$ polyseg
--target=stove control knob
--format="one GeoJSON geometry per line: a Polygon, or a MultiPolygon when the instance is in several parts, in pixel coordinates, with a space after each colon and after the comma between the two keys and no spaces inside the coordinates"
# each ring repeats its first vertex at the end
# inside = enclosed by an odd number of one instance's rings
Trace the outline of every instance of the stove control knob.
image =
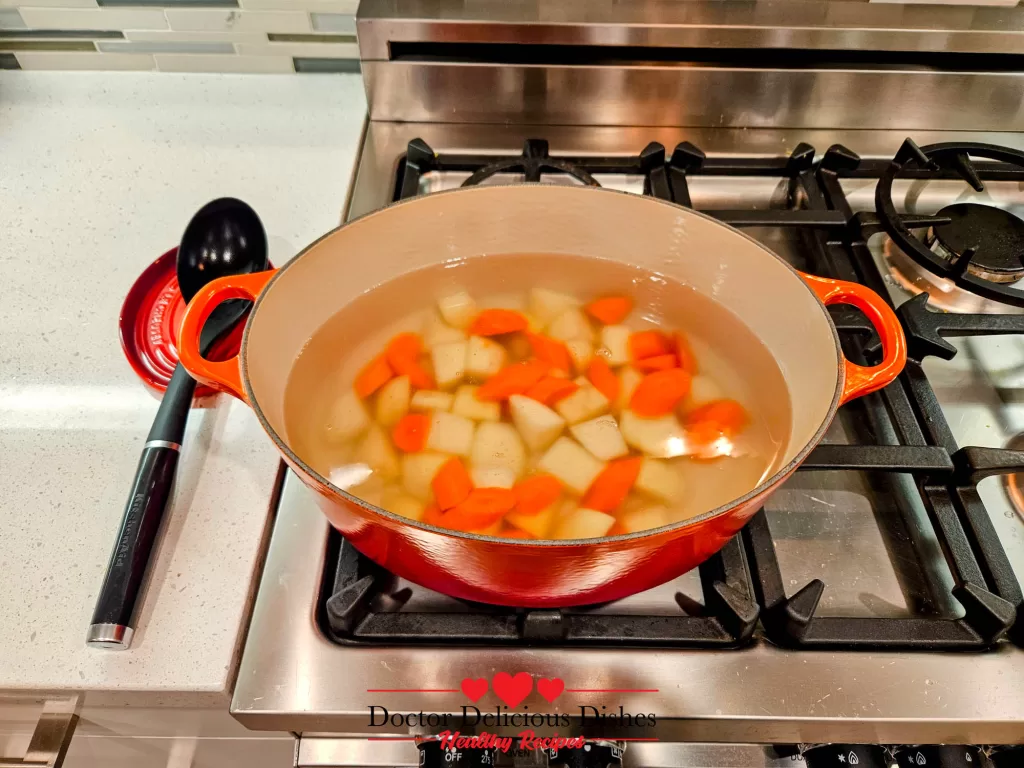
{"type": "Polygon", "coordinates": [[[549,768],[620,768],[622,762],[623,746],[619,743],[613,741],[595,740],[587,740],[582,747],[549,750],[548,759],[549,768]]]}
{"type": "Polygon", "coordinates": [[[803,757],[807,768],[849,768],[853,766],[860,768],[887,768],[888,764],[886,758],[885,750],[881,746],[873,745],[830,744],[814,746],[803,752],[803,757]]]}
{"type": "Polygon", "coordinates": [[[993,752],[990,758],[992,763],[995,768],[1020,768],[1024,763],[1024,746],[1009,746],[1011,747],[996,748],[993,752]]]}
{"type": "Polygon", "coordinates": [[[417,747],[419,751],[419,768],[494,768],[494,749],[476,748],[458,748],[446,749],[436,737],[426,737],[417,740],[417,747]]]}
{"type": "Polygon", "coordinates": [[[893,748],[897,765],[901,768],[985,768],[980,748],[974,746],[960,745],[920,745],[918,746],[901,746],[893,748]]]}

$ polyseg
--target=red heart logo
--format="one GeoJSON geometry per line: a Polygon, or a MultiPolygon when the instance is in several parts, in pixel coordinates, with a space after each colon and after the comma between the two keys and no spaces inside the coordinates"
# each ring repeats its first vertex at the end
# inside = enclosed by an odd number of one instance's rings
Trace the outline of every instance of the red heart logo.
{"type": "Polygon", "coordinates": [[[513,676],[506,672],[499,672],[492,679],[493,688],[498,697],[510,707],[515,707],[527,697],[533,688],[533,678],[529,673],[520,672],[513,676]]]}
{"type": "Polygon", "coordinates": [[[537,679],[537,689],[539,694],[551,704],[563,693],[565,686],[564,681],[559,678],[554,678],[550,679],[544,678],[537,679]]]}
{"type": "Polygon", "coordinates": [[[473,702],[477,702],[488,690],[488,681],[484,678],[473,679],[471,678],[466,678],[461,681],[461,689],[473,702]]]}

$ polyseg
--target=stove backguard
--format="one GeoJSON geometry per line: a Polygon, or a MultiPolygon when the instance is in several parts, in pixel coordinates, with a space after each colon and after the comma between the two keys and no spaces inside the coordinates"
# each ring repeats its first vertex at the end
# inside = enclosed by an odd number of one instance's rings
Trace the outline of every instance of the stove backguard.
{"type": "Polygon", "coordinates": [[[371,119],[379,121],[568,126],[678,126],[878,129],[1021,130],[1024,120],[1019,56],[1024,27],[1024,9],[871,3],[846,0],[789,0],[785,3],[651,0],[612,2],[549,0],[506,0],[500,3],[468,3],[457,0],[362,0],[357,21],[361,65],[371,119]]]}

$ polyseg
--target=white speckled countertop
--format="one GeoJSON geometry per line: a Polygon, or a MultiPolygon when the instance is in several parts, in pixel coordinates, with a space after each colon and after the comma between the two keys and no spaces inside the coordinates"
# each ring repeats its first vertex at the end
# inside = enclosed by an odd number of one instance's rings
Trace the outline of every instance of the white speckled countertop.
{"type": "Polygon", "coordinates": [[[51,689],[189,694],[196,705],[229,693],[278,465],[277,455],[247,408],[222,394],[210,408],[193,411],[177,475],[177,484],[132,648],[125,652],[88,649],[83,641],[143,442],[158,404],[122,357],[116,321],[123,297],[141,269],[176,243],[191,214],[208,200],[229,194],[248,201],[264,219],[273,261],[279,265],[339,221],[366,106],[359,75],[252,76],[95,73],[0,73],[0,451],[0,690],[51,689]]]}

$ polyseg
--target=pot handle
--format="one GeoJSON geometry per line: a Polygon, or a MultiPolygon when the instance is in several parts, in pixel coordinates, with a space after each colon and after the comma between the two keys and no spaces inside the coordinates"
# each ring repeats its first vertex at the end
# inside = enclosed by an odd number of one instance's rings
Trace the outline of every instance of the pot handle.
{"type": "Polygon", "coordinates": [[[804,280],[826,306],[841,303],[853,305],[864,313],[877,331],[883,347],[883,360],[878,366],[866,367],[845,360],[845,379],[840,404],[883,388],[894,380],[904,368],[907,358],[907,344],[901,324],[889,304],[875,292],[864,286],[856,283],[800,273],[804,280]]]}
{"type": "Polygon", "coordinates": [[[268,270],[256,273],[226,276],[212,281],[199,290],[187,306],[180,328],[178,344],[179,360],[186,370],[199,382],[248,402],[242,385],[239,360],[237,354],[224,361],[212,361],[203,357],[200,351],[200,334],[204,324],[215,308],[224,301],[235,299],[255,300],[277,270],[268,270]]]}

